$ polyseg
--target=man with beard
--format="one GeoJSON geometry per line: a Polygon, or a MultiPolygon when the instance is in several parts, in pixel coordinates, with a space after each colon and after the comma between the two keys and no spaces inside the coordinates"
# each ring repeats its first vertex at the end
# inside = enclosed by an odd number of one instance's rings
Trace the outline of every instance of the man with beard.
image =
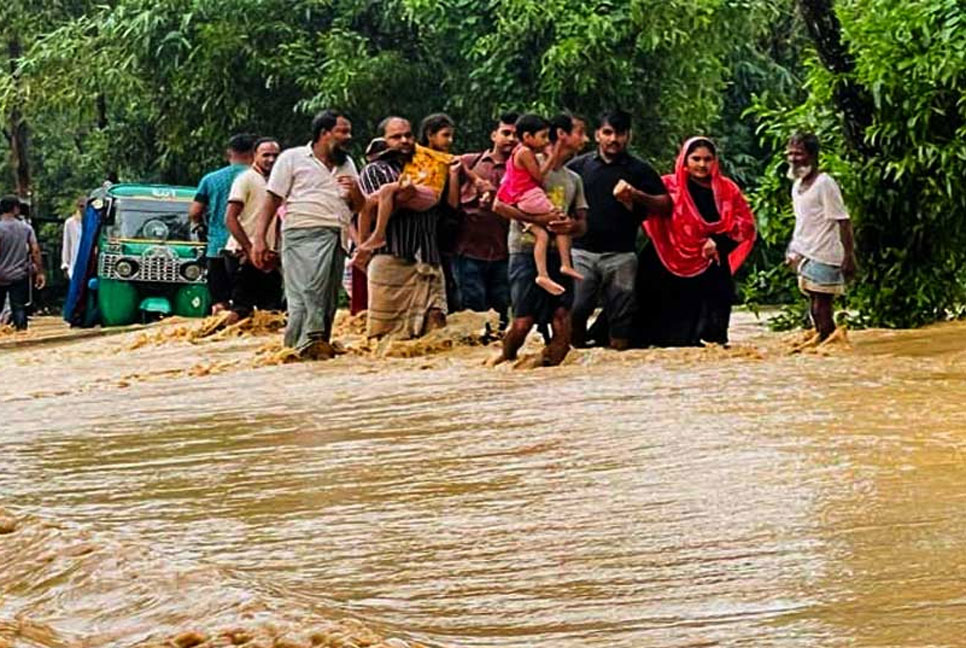
{"type": "Polygon", "coordinates": [[[566,167],[565,163],[584,147],[587,141],[584,120],[564,113],[550,119],[550,144],[551,169],[544,178],[544,189],[557,210],[549,215],[533,215],[497,201],[493,210],[511,220],[508,242],[509,259],[508,270],[514,318],[504,335],[502,353],[490,361],[491,365],[514,360],[534,324],[543,325],[550,323],[553,334],[538,360],[544,366],[557,366],[564,360],[571,346],[571,307],[574,297],[574,279],[560,272],[561,263],[555,245],[548,246],[547,264],[550,278],[566,289],[559,295],[553,295],[536,284],[537,270],[533,252],[535,237],[524,230],[524,223],[537,223],[553,234],[569,235],[575,240],[586,232],[587,203],[580,176],[566,167]]]}
{"type": "Polygon", "coordinates": [[[346,234],[352,213],[362,206],[363,200],[358,188],[356,167],[346,151],[351,139],[351,123],[341,112],[326,110],[317,115],[312,121],[312,141],[307,145],[288,149],[279,156],[269,176],[266,197],[261,206],[251,255],[256,266],[263,271],[271,269],[273,261],[268,251],[268,230],[279,207],[284,203],[286,212],[283,224],[281,261],[288,315],[284,339],[285,346],[297,350],[303,357],[316,358],[332,357],[334,351],[329,342],[332,324],[337,307],[338,291],[344,267],[346,234]]]}
{"type": "Polygon", "coordinates": [[[602,298],[609,328],[609,346],[620,351],[629,347],[635,312],[635,280],[637,272],[636,239],[642,223],[648,215],[670,215],[672,202],[660,177],[651,166],[630,154],[627,149],[631,136],[631,117],[626,111],[612,110],[601,114],[596,134],[597,150],[579,157],[567,165],[582,177],[589,206],[586,235],[573,243],[574,268],[585,277],[577,284],[572,314],[574,346],[586,346],[588,319],[602,298]]]}
{"type": "Polygon", "coordinates": [[[226,245],[228,271],[232,280],[231,323],[251,315],[253,309],[278,310],[281,306],[282,278],[277,266],[277,219],[272,220],[266,233],[268,269],[263,271],[252,264],[252,240],[256,234],[258,214],[266,196],[266,183],[280,151],[280,144],[275,138],[268,137],[257,140],[254,146],[254,161],[252,166],[237,177],[231,187],[225,219],[231,237],[226,245]]]}
{"type": "Polygon", "coordinates": [[[508,252],[507,243],[509,224],[507,220],[493,211],[493,201],[506,167],[506,162],[517,143],[515,131],[516,113],[504,113],[496,122],[490,135],[492,148],[481,153],[470,153],[462,156],[462,166],[471,170],[480,178],[489,183],[490,189],[480,194],[477,183],[467,175],[460,186],[459,205],[460,216],[453,262],[453,274],[458,285],[463,308],[480,312],[494,309],[499,313],[501,330],[507,326],[509,313],[510,291],[507,269],[508,252]]]}
{"type": "MultiPolygon", "coordinates": [[[[425,211],[397,209],[388,222],[385,245],[377,249],[367,269],[368,289],[367,335],[371,338],[391,334],[406,337],[420,336],[446,324],[446,293],[437,236],[440,211],[436,206],[425,211]]],[[[403,168],[413,155],[415,142],[410,122],[402,117],[389,116],[380,123],[379,129],[388,147],[387,151],[364,168],[359,180],[362,191],[373,198],[381,186],[398,181],[403,168]]],[[[413,197],[404,193],[416,191],[411,185],[395,194],[400,203],[413,197]]]]}
{"type": "Polygon", "coordinates": [[[835,330],[832,307],[834,296],[844,294],[846,282],[855,275],[857,267],[854,251],[854,238],[851,223],[839,187],[833,178],[818,168],[819,142],[816,136],[810,133],[797,133],[790,138],[786,151],[789,167],[788,176],[794,180],[791,192],[795,218],[795,226],[792,240],[788,248],[787,262],[797,273],[800,290],[810,299],[810,313],[820,341],[828,338],[835,330]]]}
{"type": "Polygon", "coordinates": [[[234,179],[252,164],[252,149],[256,136],[249,134],[236,134],[229,139],[226,153],[228,165],[205,175],[199,183],[197,191],[189,210],[189,216],[195,226],[207,228],[206,262],[208,287],[212,297],[212,312],[218,312],[228,307],[231,295],[231,285],[223,252],[229,236],[225,221],[225,216],[229,192],[234,179]]]}

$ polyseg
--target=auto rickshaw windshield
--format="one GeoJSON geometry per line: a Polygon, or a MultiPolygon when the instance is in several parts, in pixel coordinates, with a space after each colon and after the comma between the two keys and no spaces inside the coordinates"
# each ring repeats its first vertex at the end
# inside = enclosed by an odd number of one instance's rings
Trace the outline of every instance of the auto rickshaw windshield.
{"type": "Polygon", "coordinates": [[[193,240],[188,213],[190,202],[120,197],[115,200],[113,207],[113,221],[108,227],[108,236],[112,238],[174,241],[188,241],[193,240]]]}

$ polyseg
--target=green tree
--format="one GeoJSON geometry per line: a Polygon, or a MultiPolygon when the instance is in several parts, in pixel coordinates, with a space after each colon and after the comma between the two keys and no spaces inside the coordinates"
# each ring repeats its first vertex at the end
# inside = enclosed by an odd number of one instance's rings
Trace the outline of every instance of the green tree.
{"type": "MultiPolygon", "coordinates": [[[[966,291],[966,228],[963,223],[966,196],[956,185],[966,172],[966,154],[961,147],[966,133],[966,13],[957,0],[936,0],[896,3],[885,0],[853,0],[840,2],[835,12],[826,0],[800,0],[816,45],[816,59],[811,63],[806,83],[810,95],[797,107],[761,101],[756,109],[766,138],[779,145],[796,128],[818,131],[827,149],[823,159],[842,184],[855,220],[862,273],[849,301],[865,323],[884,326],[919,325],[963,313],[966,291]]],[[[793,218],[787,209],[773,209],[762,230],[769,240],[788,239],[793,218]]],[[[788,204],[776,173],[763,186],[757,201],[774,206],[788,204]]],[[[772,169],[780,168],[780,159],[774,159],[772,169]]]]}

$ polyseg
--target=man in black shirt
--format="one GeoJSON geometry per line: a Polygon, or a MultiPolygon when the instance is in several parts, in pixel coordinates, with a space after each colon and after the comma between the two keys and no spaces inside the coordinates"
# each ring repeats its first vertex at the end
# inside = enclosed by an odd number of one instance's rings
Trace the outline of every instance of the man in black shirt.
{"type": "Polygon", "coordinates": [[[673,206],[661,178],[651,166],[626,152],[631,133],[631,117],[626,111],[614,110],[602,113],[596,134],[597,150],[579,157],[568,166],[581,176],[589,206],[586,234],[573,242],[574,267],[586,278],[576,284],[572,314],[573,340],[575,346],[585,346],[587,333],[586,323],[601,297],[608,320],[611,349],[626,349],[629,345],[635,308],[635,280],[637,269],[635,242],[641,224],[647,215],[669,215],[673,206]]]}

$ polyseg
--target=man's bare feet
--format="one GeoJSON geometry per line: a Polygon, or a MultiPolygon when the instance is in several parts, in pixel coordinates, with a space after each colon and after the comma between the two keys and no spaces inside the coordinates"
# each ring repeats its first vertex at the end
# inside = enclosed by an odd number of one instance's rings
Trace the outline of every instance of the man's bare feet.
{"type": "Polygon", "coordinates": [[[560,272],[565,275],[573,278],[579,280],[583,280],[584,276],[573,268],[572,266],[561,266],[560,272]]]}
{"type": "Polygon", "coordinates": [[[548,277],[539,276],[535,279],[535,283],[551,294],[555,296],[561,295],[565,292],[565,288],[548,277]]]}

